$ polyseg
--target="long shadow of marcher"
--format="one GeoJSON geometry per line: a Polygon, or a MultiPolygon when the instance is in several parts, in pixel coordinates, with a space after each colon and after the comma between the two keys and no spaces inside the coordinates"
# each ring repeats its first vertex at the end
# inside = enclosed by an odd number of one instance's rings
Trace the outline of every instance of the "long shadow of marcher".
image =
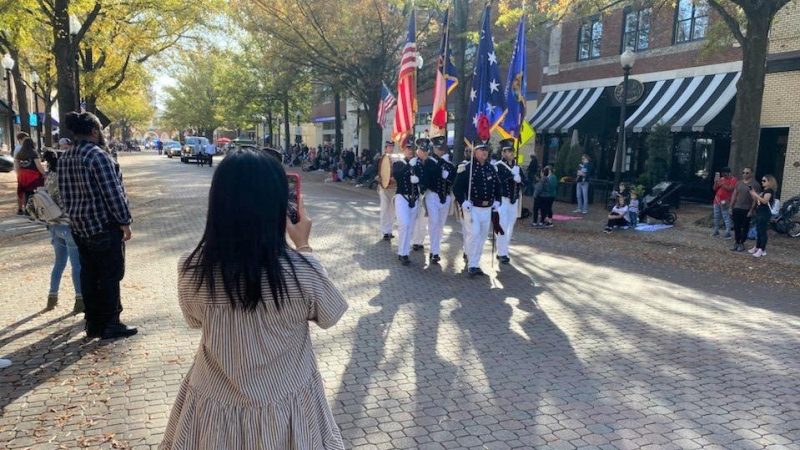
{"type": "MultiPolygon", "coordinates": [[[[70,313],[54,318],[49,321],[31,328],[9,335],[0,339],[0,348],[1,348],[10,343],[27,335],[41,330],[66,319],[74,315],[70,313]]],[[[6,330],[12,330],[20,324],[25,322],[43,313],[44,310],[18,322],[12,326],[6,328],[6,330]]]]}
{"type": "MultiPolygon", "coordinates": [[[[552,433],[564,440],[578,439],[582,435],[576,430],[586,426],[578,419],[584,419],[604,409],[598,397],[600,389],[597,382],[588,376],[568,337],[540,306],[537,298],[543,291],[528,274],[522,272],[513,265],[501,265],[496,280],[498,287],[487,291],[470,290],[459,298],[460,307],[451,314],[464,336],[465,351],[472,351],[479,361],[469,363],[465,376],[470,380],[477,406],[484,398],[491,406],[472,409],[473,421],[485,426],[466,428],[470,433],[485,443],[497,439],[505,441],[521,440],[524,444],[536,447],[547,445],[549,441],[542,436],[552,433]],[[487,436],[490,427],[492,436],[487,436]]],[[[607,443],[615,439],[611,428],[596,429],[606,434],[602,439],[607,443]]]]}
{"type": "Polygon", "coordinates": [[[449,389],[458,369],[453,364],[440,358],[437,352],[441,304],[438,287],[445,276],[435,265],[425,269],[418,262],[409,267],[402,266],[396,259],[394,248],[383,241],[369,246],[364,254],[354,255],[362,273],[388,268],[389,272],[378,284],[378,294],[368,301],[370,305],[380,307],[378,311],[361,317],[357,323],[350,361],[347,363],[336,398],[334,412],[343,426],[342,434],[347,442],[362,436],[378,423],[377,418],[389,414],[388,410],[393,410],[392,421],[410,427],[441,421],[437,416],[447,416],[447,411],[441,408],[448,404],[449,389]],[[352,416],[355,427],[347,426],[348,416],[352,416]],[[431,418],[420,418],[426,410],[431,418]]]}
{"type": "Polygon", "coordinates": [[[41,315],[47,311],[45,308],[41,310],[4,327],[0,332],[0,336],[1,336],[14,330],[24,324],[32,320],[41,315]]]}
{"type": "Polygon", "coordinates": [[[5,407],[78,361],[84,356],[97,348],[108,344],[114,341],[74,339],[74,337],[84,332],[82,324],[77,323],[63,327],[44,337],[40,340],[7,355],[5,357],[12,360],[14,364],[0,372],[0,411],[5,411],[5,407]]]}

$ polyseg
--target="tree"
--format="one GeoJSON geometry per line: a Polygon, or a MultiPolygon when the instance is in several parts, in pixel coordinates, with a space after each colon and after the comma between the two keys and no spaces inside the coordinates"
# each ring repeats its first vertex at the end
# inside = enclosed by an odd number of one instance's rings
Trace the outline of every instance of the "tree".
{"type": "Polygon", "coordinates": [[[191,128],[210,139],[215,129],[222,125],[223,121],[218,113],[220,96],[218,81],[225,68],[225,60],[218,50],[213,50],[202,51],[204,63],[195,65],[190,62],[196,59],[191,55],[185,55],[186,64],[181,65],[176,75],[177,85],[166,88],[167,99],[165,103],[165,111],[161,119],[166,125],[180,130],[191,128]]]}

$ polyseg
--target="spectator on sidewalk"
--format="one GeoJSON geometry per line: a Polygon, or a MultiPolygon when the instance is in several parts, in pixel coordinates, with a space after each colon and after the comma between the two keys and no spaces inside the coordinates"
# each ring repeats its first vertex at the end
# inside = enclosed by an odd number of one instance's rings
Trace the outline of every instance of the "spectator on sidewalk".
{"type": "Polygon", "coordinates": [[[730,215],[730,203],[732,195],[737,183],[736,177],[731,175],[731,168],[725,167],[715,174],[713,189],[715,193],[713,201],[713,230],[711,236],[716,237],[720,235],[720,218],[724,222],[725,230],[724,239],[730,239],[732,236],[731,232],[733,227],[730,215]]]}
{"type": "Polygon", "coordinates": [[[22,147],[22,144],[24,140],[30,137],[27,133],[23,132],[19,132],[16,136],[17,143],[15,145],[12,151],[12,157],[15,157],[16,155],[22,147]]]}
{"type": "Polygon", "coordinates": [[[639,209],[640,203],[638,199],[638,195],[637,191],[631,191],[631,197],[628,206],[628,216],[627,214],[628,221],[631,227],[635,229],[638,225],[639,221],[639,215],[640,211],[639,209]]]}
{"type": "Polygon", "coordinates": [[[616,203],[608,216],[608,220],[603,232],[611,233],[614,228],[621,228],[629,226],[626,218],[628,211],[628,207],[625,201],[625,197],[619,194],[616,199],[616,203]]]}
{"type": "Polygon", "coordinates": [[[536,184],[540,176],[540,172],[539,163],[538,159],[534,153],[530,153],[530,162],[527,167],[526,172],[526,177],[525,196],[532,196],[534,192],[536,184]]]}
{"type": "Polygon", "coordinates": [[[131,215],[119,165],[101,146],[105,144],[100,123],[94,114],[70,112],[66,115],[64,126],[73,133],[76,143],[74,148],[64,153],[59,160],[59,189],[66,212],[71,222],[73,235],[79,250],[81,265],[81,285],[84,299],[87,336],[107,339],[132,336],[138,332],[136,328],[127,326],[120,321],[122,306],[120,296],[120,282],[124,276],[125,244],[131,237],[131,215]]]}
{"type": "Polygon", "coordinates": [[[344,449],[342,437],[326,400],[323,379],[317,367],[309,330],[310,321],[325,329],[335,325],[348,307],[310,247],[311,222],[301,200],[299,204],[300,220],[296,225],[287,220],[287,193],[286,173],[277,161],[257,152],[243,150],[232,153],[219,164],[211,184],[206,229],[197,247],[178,264],[178,300],[189,327],[202,329],[200,348],[178,392],[160,448],[166,450],[223,449],[344,449]],[[287,233],[295,247],[287,246],[287,233]]]}
{"type": "Polygon", "coordinates": [[[772,215],[770,207],[776,198],[774,193],[778,190],[778,185],[774,176],[770,175],[764,175],[761,180],[763,190],[760,194],[751,189],[749,193],[756,206],[755,213],[756,221],[757,241],[755,246],[748,251],[755,257],[758,258],[766,255],[766,248],[768,237],[768,233],[769,223],[772,215]]]}
{"type": "Polygon", "coordinates": [[[575,213],[588,214],[589,194],[589,184],[592,173],[592,166],[589,155],[583,154],[581,158],[581,162],[578,167],[576,174],[576,193],[578,206],[576,210],[572,211],[575,213]]]}
{"type": "MultiPolygon", "coordinates": [[[[58,302],[58,294],[61,279],[68,260],[71,266],[71,274],[75,295],[75,302],[73,308],[73,314],[84,313],[84,305],[81,288],[80,277],[81,268],[79,252],[73,237],[69,219],[65,213],[62,217],[52,220],[47,226],[50,233],[51,243],[54,249],[55,259],[51,273],[50,286],[46,309],[50,310],[54,309],[58,302]]],[[[45,181],[45,189],[54,202],[64,211],[64,205],[58,187],[58,156],[55,151],[49,150],[44,152],[43,157],[48,169],[45,181]]]]}
{"type": "Polygon", "coordinates": [[[14,164],[17,176],[17,183],[18,215],[27,215],[25,208],[30,197],[38,187],[44,186],[44,170],[32,139],[28,138],[23,139],[20,149],[16,153],[14,157],[14,164]]]}
{"type": "Polygon", "coordinates": [[[750,189],[760,194],[761,189],[758,183],[755,182],[752,169],[746,166],[742,172],[742,179],[738,181],[732,194],[730,212],[733,221],[735,241],[734,245],[730,250],[732,251],[741,252],[745,251],[744,243],[746,241],[751,219],[753,215],[756,204],[750,193],[750,189]]]}
{"type": "Polygon", "coordinates": [[[551,166],[546,166],[542,172],[542,180],[543,182],[539,197],[541,203],[542,217],[542,226],[546,228],[553,228],[553,206],[556,194],[558,181],[551,166]]]}
{"type": "Polygon", "coordinates": [[[541,193],[544,187],[544,184],[548,182],[547,178],[543,177],[539,172],[536,176],[537,181],[535,183],[533,189],[532,223],[530,224],[535,228],[540,228],[544,226],[544,220],[545,216],[543,208],[543,203],[541,199],[541,193]]]}

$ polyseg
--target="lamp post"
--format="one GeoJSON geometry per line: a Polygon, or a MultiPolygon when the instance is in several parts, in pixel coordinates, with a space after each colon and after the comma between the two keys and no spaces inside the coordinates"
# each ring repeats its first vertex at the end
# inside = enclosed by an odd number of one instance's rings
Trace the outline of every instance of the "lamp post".
{"type": "Polygon", "coordinates": [[[14,140],[14,121],[13,100],[11,86],[11,70],[16,63],[10,54],[6,53],[3,57],[1,62],[2,66],[5,71],[5,78],[7,82],[7,96],[9,112],[9,127],[8,131],[9,139],[9,149],[13,156],[14,140]]]}
{"type": "Polygon", "coordinates": [[[80,51],[79,44],[76,40],[76,37],[82,26],[81,22],[73,15],[69,15],[69,30],[74,53],[75,51],[75,71],[74,75],[75,81],[75,110],[80,112],[80,74],[79,57],[80,51]]]}
{"type": "Polygon", "coordinates": [[[36,122],[37,140],[37,148],[41,150],[42,141],[41,136],[41,121],[39,108],[38,95],[38,84],[40,80],[38,73],[34,70],[31,74],[31,79],[33,83],[33,91],[35,112],[37,120],[36,122]]]}
{"type": "Polygon", "coordinates": [[[626,140],[627,134],[625,126],[626,114],[626,109],[628,97],[628,82],[630,73],[635,63],[636,55],[631,48],[627,48],[620,56],[620,63],[624,72],[623,84],[620,113],[618,145],[617,154],[614,163],[614,188],[618,191],[621,178],[622,168],[626,150],[626,140]]]}

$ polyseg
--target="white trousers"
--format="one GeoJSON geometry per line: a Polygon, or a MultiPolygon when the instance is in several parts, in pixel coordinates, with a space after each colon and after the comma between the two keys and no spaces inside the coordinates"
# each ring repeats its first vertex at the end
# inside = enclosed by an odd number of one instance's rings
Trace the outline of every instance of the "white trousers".
{"type": "Polygon", "coordinates": [[[384,189],[379,186],[378,190],[380,205],[380,231],[382,235],[388,234],[392,234],[395,217],[395,211],[394,198],[395,194],[394,190],[384,189]]]}
{"type": "Polygon", "coordinates": [[[491,207],[472,207],[470,211],[465,211],[465,218],[469,216],[469,232],[467,241],[468,268],[479,268],[483,247],[488,236],[491,223],[491,207]]]}
{"type": "Polygon", "coordinates": [[[428,226],[430,237],[430,250],[431,254],[438,255],[440,252],[440,246],[443,233],[443,229],[446,222],[452,200],[451,196],[447,196],[444,205],[440,200],[439,195],[435,193],[429,193],[425,199],[428,211],[428,226]]]}
{"type": "Polygon", "coordinates": [[[412,236],[419,207],[419,199],[413,208],[409,206],[408,201],[401,195],[395,194],[395,209],[398,227],[398,255],[403,256],[408,256],[410,249],[412,236]]]}
{"type": "Polygon", "coordinates": [[[463,216],[458,218],[461,224],[462,232],[462,243],[463,253],[468,256],[468,244],[470,232],[470,227],[469,216],[468,211],[461,209],[463,216]]]}
{"type": "Polygon", "coordinates": [[[501,206],[499,210],[499,216],[500,224],[505,234],[503,235],[497,235],[497,242],[498,256],[508,256],[509,247],[513,233],[513,229],[517,219],[517,210],[519,199],[515,203],[511,203],[510,199],[506,197],[502,197],[501,206]]]}
{"type": "Polygon", "coordinates": [[[414,226],[412,241],[413,245],[423,245],[427,231],[427,221],[425,217],[425,209],[422,205],[430,195],[429,194],[425,194],[418,199],[417,204],[419,206],[417,210],[416,220],[414,226]]]}

